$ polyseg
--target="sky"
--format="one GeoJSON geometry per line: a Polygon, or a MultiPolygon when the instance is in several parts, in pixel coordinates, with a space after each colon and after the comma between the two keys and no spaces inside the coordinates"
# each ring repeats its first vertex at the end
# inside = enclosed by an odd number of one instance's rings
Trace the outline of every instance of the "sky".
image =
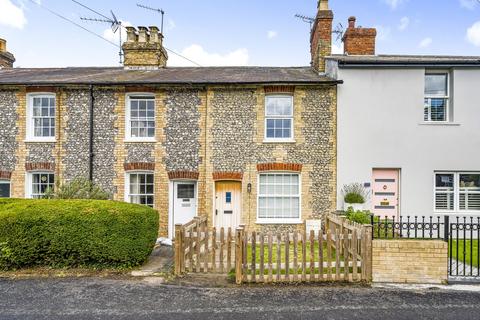
{"type": "MultiPolygon", "coordinates": [[[[309,24],[295,18],[295,13],[315,17],[318,0],[109,0],[77,0],[107,16],[113,11],[124,25],[145,26],[160,25],[160,17],[158,13],[137,7],[137,3],[165,10],[164,44],[166,48],[181,54],[203,66],[243,65],[262,66],[304,66],[310,63],[309,38],[309,24]]],[[[16,56],[15,67],[115,66],[119,66],[118,49],[118,32],[114,35],[107,24],[81,21],[80,17],[102,18],[70,0],[0,0],[0,38],[7,39],[7,49],[16,56]],[[96,36],[52,14],[47,8],[94,32],[96,36]]],[[[335,16],[334,25],[347,25],[348,16],[357,16],[357,25],[377,28],[377,54],[480,55],[480,0],[330,0],[330,6],[335,16]]],[[[191,62],[169,52],[168,66],[192,66],[191,62]]],[[[334,41],[334,53],[341,53],[342,41],[334,41]]]]}

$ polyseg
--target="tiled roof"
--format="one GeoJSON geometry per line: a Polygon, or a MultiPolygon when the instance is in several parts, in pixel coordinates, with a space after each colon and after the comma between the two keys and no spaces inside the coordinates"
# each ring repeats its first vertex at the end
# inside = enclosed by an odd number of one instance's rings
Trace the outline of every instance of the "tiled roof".
{"type": "Polygon", "coordinates": [[[336,83],[334,79],[319,74],[309,67],[169,67],[156,70],[126,70],[121,67],[70,67],[66,68],[17,68],[0,70],[0,84],[33,84],[37,85],[56,84],[162,84],[247,84],[270,83],[288,83],[297,84],[336,83]]]}

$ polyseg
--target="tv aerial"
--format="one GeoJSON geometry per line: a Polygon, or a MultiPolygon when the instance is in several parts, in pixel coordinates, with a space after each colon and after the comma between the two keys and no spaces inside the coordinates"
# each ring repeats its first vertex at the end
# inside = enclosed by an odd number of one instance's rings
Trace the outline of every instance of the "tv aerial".
{"type": "Polygon", "coordinates": [[[110,10],[111,17],[109,17],[75,0],[71,0],[75,3],[100,16],[102,18],[96,18],[80,17],[81,20],[86,21],[110,24],[111,29],[114,34],[119,31],[119,60],[120,66],[123,62],[122,41],[122,35],[121,28],[123,27],[122,22],[118,20],[116,16],[112,10],[110,10]]]}
{"type": "Polygon", "coordinates": [[[309,23],[310,25],[310,29],[311,31],[314,21],[315,23],[315,18],[299,14],[295,14],[295,17],[301,20],[306,23],[309,23]]]}
{"type": "Polygon", "coordinates": [[[151,7],[138,3],[137,2],[137,7],[144,8],[142,9],[153,11],[161,14],[161,33],[163,36],[164,22],[164,18],[165,12],[163,9],[159,8],[155,8],[151,7]]]}

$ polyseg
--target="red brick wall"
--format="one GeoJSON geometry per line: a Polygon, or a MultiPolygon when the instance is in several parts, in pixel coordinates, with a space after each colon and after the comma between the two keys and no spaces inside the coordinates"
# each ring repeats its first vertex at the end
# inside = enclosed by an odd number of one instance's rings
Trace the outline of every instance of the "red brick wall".
{"type": "Polygon", "coordinates": [[[376,37],[376,29],[372,28],[348,28],[345,34],[343,39],[344,43],[344,50],[345,54],[352,55],[375,55],[376,37]]]}
{"type": "Polygon", "coordinates": [[[312,65],[314,69],[320,72],[325,72],[325,61],[324,57],[331,55],[332,37],[333,11],[329,10],[322,10],[318,12],[312,31],[311,36],[311,51],[312,65]]]}

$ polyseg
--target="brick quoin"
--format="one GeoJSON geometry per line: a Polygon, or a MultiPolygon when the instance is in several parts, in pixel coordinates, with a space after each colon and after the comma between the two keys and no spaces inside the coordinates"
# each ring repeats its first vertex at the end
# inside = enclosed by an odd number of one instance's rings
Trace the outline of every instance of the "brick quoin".
{"type": "Polygon", "coordinates": [[[257,164],[257,170],[260,171],[286,171],[301,172],[302,168],[302,164],[288,163],[263,163],[261,164],[257,164]]]}
{"type": "Polygon", "coordinates": [[[124,166],[125,171],[129,171],[142,170],[154,171],[155,169],[155,163],[140,163],[136,162],[138,163],[125,163],[124,166]]]}
{"type": "Polygon", "coordinates": [[[243,172],[213,172],[213,180],[242,180],[243,178],[243,172]]]}
{"type": "Polygon", "coordinates": [[[10,171],[0,171],[0,179],[10,180],[11,178],[12,172],[10,171]]]}
{"type": "Polygon", "coordinates": [[[183,171],[176,171],[172,172],[168,172],[168,177],[170,180],[183,179],[194,180],[198,180],[199,176],[199,172],[183,171]]]}
{"type": "Polygon", "coordinates": [[[49,171],[55,171],[55,164],[53,163],[45,162],[42,162],[38,163],[25,163],[25,170],[28,171],[46,170],[49,171]]]}

